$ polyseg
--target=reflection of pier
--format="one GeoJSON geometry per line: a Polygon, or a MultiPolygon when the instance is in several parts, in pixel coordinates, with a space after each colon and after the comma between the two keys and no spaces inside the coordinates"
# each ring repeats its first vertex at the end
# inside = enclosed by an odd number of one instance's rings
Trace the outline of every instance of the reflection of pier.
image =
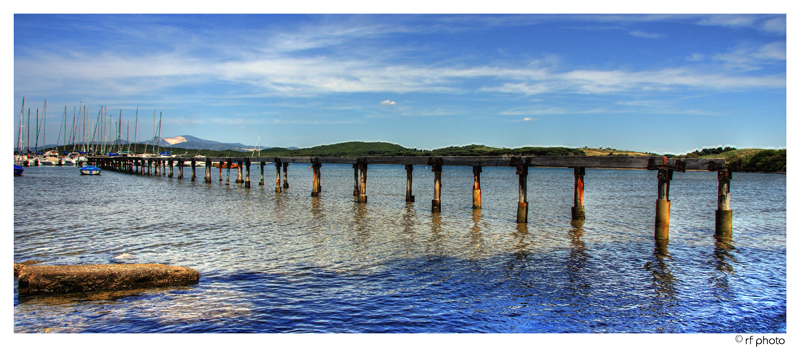
{"type": "MultiPolygon", "coordinates": [[[[670,159],[666,157],[586,156],[462,157],[274,157],[202,158],[205,165],[205,183],[211,183],[211,166],[217,166],[220,171],[219,179],[221,183],[223,169],[227,169],[226,184],[229,184],[231,167],[238,171],[236,183],[250,189],[250,166],[256,163],[260,168],[260,185],[264,186],[264,166],[268,163],[274,163],[276,170],[275,192],[289,187],[287,171],[290,163],[310,163],[313,170],[311,196],[319,198],[321,191],[321,168],[323,163],[342,164],[352,164],[354,171],[354,200],[360,203],[366,203],[367,171],[369,165],[404,165],[407,173],[406,202],[415,201],[412,193],[413,165],[431,165],[434,176],[431,210],[435,213],[441,211],[441,174],[443,166],[472,166],[474,179],[473,190],[473,209],[482,209],[480,175],[483,166],[515,167],[519,182],[519,197],[516,222],[527,223],[528,210],[527,189],[528,167],[561,167],[574,168],[574,203],[572,209],[572,220],[585,220],[583,200],[585,169],[643,169],[657,171],[658,195],[656,203],[655,238],[666,241],[669,237],[669,216],[670,212],[669,185],[674,171],[697,170],[717,171],[719,184],[715,231],[719,236],[730,237],[732,226],[729,195],[731,174],[723,159],[670,159]],[[281,168],[283,168],[283,184],[281,185],[281,168]]],[[[173,165],[177,162],[178,179],[183,179],[183,169],[188,163],[191,168],[191,181],[196,179],[197,158],[135,157],[111,157],[100,156],[88,158],[90,162],[105,169],[144,175],[167,175],[173,178],[173,165]]]]}

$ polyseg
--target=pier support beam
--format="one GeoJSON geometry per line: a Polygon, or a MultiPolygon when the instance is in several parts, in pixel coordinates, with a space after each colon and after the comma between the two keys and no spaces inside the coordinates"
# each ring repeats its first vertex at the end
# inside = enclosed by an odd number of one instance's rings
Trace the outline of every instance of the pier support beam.
{"type": "Polygon", "coordinates": [[[312,159],[312,164],[311,168],[313,171],[312,189],[311,196],[314,197],[318,197],[320,193],[320,169],[321,165],[318,158],[312,159]]]}
{"type": "Polygon", "coordinates": [[[222,161],[221,161],[218,163],[219,167],[219,182],[222,182],[223,180],[223,166],[224,166],[222,161]]]}
{"type": "Polygon", "coordinates": [[[574,190],[574,205],[572,208],[572,220],[585,220],[585,212],[583,204],[584,187],[584,183],[585,167],[575,167],[574,170],[575,183],[574,190]]]}
{"type": "Polygon", "coordinates": [[[210,160],[208,158],[205,163],[205,183],[211,183],[211,170],[212,164],[210,160]]]}
{"type": "Polygon", "coordinates": [[[174,163],[172,159],[169,159],[167,162],[168,166],[169,166],[167,170],[168,170],[168,178],[173,178],[174,174],[174,163]]]}
{"type": "Polygon", "coordinates": [[[283,188],[289,188],[288,177],[288,172],[287,174],[289,164],[288,162],[284,162],[282,163],[283,167],[283,188]]]}
{"type": "Polygon", "coordinates": [[[429,158],[429,164],[432,165],[432,170],[434,174],[434,196],[432,200],[432,213],[441,213],[441,191],[442,185],[441,181],[442,163],[442,158],[429,158]]]}
{"type": "Polygon", "coordinates": [[[156,176],[160,176],[159,172],[159,168],[161,165],[161,160],[156,160],[154,163],[154,170],[153,175],[156,176]]]}
{"type": "Polygon", "coordinates": [[[359,165],[360,164],[357,163],[353,164],[354,174],[354,187],[353,196],[356,197],[359,195],[359,165]]]}
{"type": "Polygon", "coordinates": [[[237,164],[238,164],[237,173],[237,178],[236,183],[239,184],[243,183],[243,163],[242,161],[238,161],[237,164]]]}
{"type": "Polygon", "coordinates": [[[730,209],[730,182],[732,175],[729,168],[725,168],[718,171],[718,209],[716,210],[715,223],[715,232],[718,237],[725,238],[732,238],[732,212],[730,209]]]}
{"type": "Polygon", "coordinates": [[[230,179],[230,172],[232,164],[232,160],[228,159],[227,162],[226,180],[224,184],[229,185],[230,179]]]}
{"type": "Polygon", "coordinates": [[[191,165],[192,173],[191,180],[193,183],[196,179],[196,170],[195,172],[196,167],[196,163],[195,159],[192,159],[191,161],[191,165]]]}
{"type": "Polygon", "coordinates": [[[183,179],[183,175],[184,161],[182,160],[178,160],[177,164],[178,166],[178,179],[181,180],[183,179]]]}
{"type": "Polygon", "coordinates": [[[406,202],[414,202],[415,198],[413,194],[412,195],[413,175],[413,165],[409,164],[405,164],[405,168],[407,175],[407,181],[406,198],[406,202]]]}
{"type": "Polygon", "coordinates": [[[265,163],[263,162],[259,162],[260,170],[260,180],[259,184],[260,186],[264,186],[265,183],[264,178],[264,169],[265,163]]]}
{"type": "Polygon", "coordinates": [[[365,158],[358,158],[357,163],[360,173],[360,178],[359,193],[357,198],[357,202],[362,203],[366,203],[367,201],[366,191],[367,177],[367,163],[365,158]]]}
{"type": "Polygon", "coordinates": [[[473,189],[473,202],[472,209],[481,209],[482,207],[481,191],[480,182],[480,174],[482,171],[482,166],[473,166],[473,174],[474,178],[473,189]]]}
{"type": "Polygon", "coordinates": [[[280,176],[281,170],[282,163],[281,165],[280,159],[276,158],[275,164],[276,170],[276,179],[275,192],[281,193],[281,180],[280,176]]]}
{"type": "Polygon", "coordinates": [[[246,172],[244,182],[244,187],[246,188],[250,188],[251,184],[250,179],[250,164],[251,164],[249,160],[245,160],[245,162],[244,163],[246,172]]]}
{"type": "Polygon", "coordinates": [[[655,240],[669,240],[670,211],[669,188],[673,173],[673,170],[667,169],[658,169],[658,198],[656,204],[655,229],[655,240]]]}
{"type": "Polygon", "coordinates": [[[528,165],[518,165],[516,169],[516,173],[519,178],[519,199],[518,206],[517,215],[516,219],[517,223],[527,223],[528,217],[527,187],[528,165]]]}

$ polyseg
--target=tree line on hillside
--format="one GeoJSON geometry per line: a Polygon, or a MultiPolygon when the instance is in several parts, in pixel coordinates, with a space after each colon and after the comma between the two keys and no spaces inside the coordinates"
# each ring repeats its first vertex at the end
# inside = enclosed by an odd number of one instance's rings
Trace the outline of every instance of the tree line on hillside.
{"type": "Polygon", "coordinates": [[[700,151],[696,150],[693,152],[687,153],[685,157],[688,158],[698,158],[705,155],[722,154],[720,153],[737,150],[733,147],[718,147],[716,148],[704,148],[700,151]]]}
{"type": "Polygon", "coordinates": [[[786,173],[786,149],[782,149],[780,150],[763,150],[751,156],[737,156],[726,161],[726,164],[735,171],[766,172],[773,172],[786,173]]]}

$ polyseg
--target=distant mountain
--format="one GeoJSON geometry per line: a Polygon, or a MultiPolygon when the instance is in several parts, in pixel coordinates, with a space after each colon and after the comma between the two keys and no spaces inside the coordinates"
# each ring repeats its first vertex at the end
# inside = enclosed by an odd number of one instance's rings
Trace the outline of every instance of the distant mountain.
{"type": "Polygon", "coordinates": [[[257,146],[250,146],[239,143],[223,143],[215,141],[202,139],[189,135],[181,135],[179,136],[159,139],[155,137],[147,141],[149,143],[155,143],[162,147],[169,147],[200,150],[201,149],[205,149],[219,151],[229,150],[244,151],[253,151],[257,146]]]}

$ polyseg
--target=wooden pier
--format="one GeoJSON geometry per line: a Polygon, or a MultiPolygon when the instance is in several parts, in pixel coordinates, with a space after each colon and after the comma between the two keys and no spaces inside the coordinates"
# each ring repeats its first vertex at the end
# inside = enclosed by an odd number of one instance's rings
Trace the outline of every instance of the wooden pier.
{"type": "Polygon", "coordinates": [[[191,179],[195,180],[196,163],[201,159],[205,164],[205,183],[211,184],[211,170],[215,162],[220,170],[219,181],[222,182],[223,168],[227,168],[226,185],[230,184],[230,168],[236,168],[238,172],[236,184],[244,184],[244,188],[250,188],[250,166],[255,163],[259,164],[261,176],[259,185],[264,185],[264,167],[266,163],[274,163],[276,170],[275,191],[279,193],[289,187],[287,170],[291,163],[310,163],[313,170],[311,197],[320,197],[322,164],[352,164],[354,171],[354,202],[367,204],[367,170],[369,165],[404,165],[407,173],[406,202],[415,202],[415,197],[412,192],[413,174],[413,165],[431,165],[434,176],[431,211],[435,213],[441,212],[441,174],[443,166],[471,166],[473,170],[473,209],[482,209],[480,175],[484,166],[515,167],[519,182],[519,197],[516,219],[517,223],[527,223],[528,217],[527,182],[528,168],[533,167],[558,167],[574,169],[574,203],[571,216],[573,220],[584,220],[586,215],[583,204],[585,169],[638,169],[656,171],[657,193],[654,239],[663,241],[669,239],[670,202],[669,197],[669,186],[674,172],[697,171],[718,171],[718,207],[715,217],[715,229],[717,237],[730,238],[732,233],[732,213],[730,209],[730,188],[731,170],[726,167],[723,159],[670,159],[666,157],[602,156],[525,156],[521,157],[495,156],[431,157],[427,156],[413,157],[249,157],[223,158],[213,157],[201,158],[117,156],[96,156],[88,158],[89,162],[104,169],[143,175],[166,175],[169,169],[169,177],[173,177],[173,163],[177,163],[178,179],[183,179],[183,167],[189,161],[192,170],[191,179]],[[281,166],[283,170],[283,181],[281,185],[281,166]]]}

